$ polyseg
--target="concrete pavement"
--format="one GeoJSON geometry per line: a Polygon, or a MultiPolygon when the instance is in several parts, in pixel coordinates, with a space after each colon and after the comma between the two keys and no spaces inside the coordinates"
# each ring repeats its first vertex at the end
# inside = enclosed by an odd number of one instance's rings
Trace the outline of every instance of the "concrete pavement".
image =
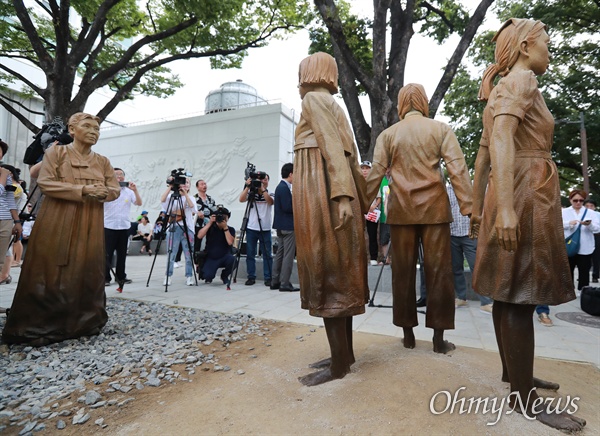
{"type": "MultiPolygon", "coordinates": [[[[299,294],[271,290],[259,279],[254,286],[244,286],[245,275],[238,274],[238,281],[232,285],[229,292],[217,277],[211,285],[200,281],[198,286],[185,286],[184,267],[175,269],[172,284],[167,292],[162,284],[166,265],[166,255],[158,255],[148,287],[146,285],[154,256],[128,256],[127,263],[127,273],[133,284],[126,285],[122,294],[117,293],[115,284],[106,288],[108,298],[121,298],[228,313],[243,312],[262,318],[321,326],[323,320],[308,315],[307,311],[300,309],[299,294]]],[[[541,326],[535,315],[533,321],[536,332],[536,356],[572,361],[587,362],[600,368],[600,329],[574,324],[557,318],[557,313],[571,312],[581,314],[579,295],[576,300],[559,306],[551,306],[551,317],[554,323],[552,327],[541,326]]],[[[469,307],[456,309],[455,330],[447,331],[445,337],[456,345],[493,351],[497,349],[491,315],[480,312],[478,302],[469,300],[469,307]]],[[[355,317],[354,330],[397,337],[401,342],[402,330],[392,324],[391,308],[367,307],[365,314],[355,317]]],[[[0,307],[10,307],[21,268],[12,268],[13,283],[0,286],[0,307]]],[[[391,305],[391,289],[390,274],[383,274],[374,305],[391,305]]],[[[420,325],[414,329],[417,340],[431,341],[432,330],[424,327],[425,314],[418,314],[420,325]]],[[[374,283],[381,267],[369,266],[370,284],[374,283]]]]}

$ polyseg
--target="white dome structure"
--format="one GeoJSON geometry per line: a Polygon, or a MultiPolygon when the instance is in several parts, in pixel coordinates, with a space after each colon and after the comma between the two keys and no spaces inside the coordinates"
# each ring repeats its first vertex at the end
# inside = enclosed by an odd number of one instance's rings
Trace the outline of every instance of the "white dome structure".
{"type": "Polygon", "coordinates": [[[211,113],[234,110],[241,108],[258,106],[267,104],[267,101],[259,95],[255,88],[242,82],[239,78],[236,82],[227,82],[221,85],[219,89],[210,91],[205,99],[205,113],[211,113]]]}

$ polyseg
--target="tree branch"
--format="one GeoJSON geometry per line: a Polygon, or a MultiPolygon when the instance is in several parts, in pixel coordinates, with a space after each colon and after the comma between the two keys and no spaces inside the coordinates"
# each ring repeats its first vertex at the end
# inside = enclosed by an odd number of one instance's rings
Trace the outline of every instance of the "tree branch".
{"type": "Polygon", "coordinates": [[[434,117],[445,94],[450,86],[463,57],[486,14],[486,12],[495,0],[482,0],[471,17],[455,50],[445,68],[441,79],[430,100],[429,106],[430,118],[434,117]]]}
{"type": "Polygon", "coordinates": [[[327,28],[331,38],[335,41],[339,48],[341,56],[343,56],[354,76],[367,91],[367,93],[373,92],[373,83],[372,78],[367,75],[362,69],[359,63],[356,59],[347,43],[343,30],[342,24],[340,20],[337,8],[333,0],[313,0],[318,9],[320,15],[327,28]]]}
{"type": "Polygon", "coordinates": [[[454,27],[452,23],[448,19],[445,13],[441,10],[435,7],[428,2],[426,1],[422,1],[420,5],[424,7],[430,12],[437,14],[448,27],[452,33],[454,31],[454,27]]]}
{"type": "Polygon", "coordinates": [[[21,23],[26,34],[31,43],[32,47],[39,59],[40,65],[44,71],[50,71],[53,66],[53,60],[45,48],[30,17],[27,9],[22,0],[13,0],[13,4],[17,17],[21,23]]]}
{"type": "Polygon", "coordinates": [[[43,116],[46,114],[43,112],[35,111],[30,109],[22,103],[15,99],[10,98],[6,95],[0,93],[0,97],[8,101],[17,105],[30,113],[43,116]]]}
{"type": "Polygon", "coordinates": [[[70,54],[70,60],[74,65],[78,65],[83,61],[87,54],[91,51],[96,40],[101,31],[104,27],[110,10],[122,0],[104,0],[98,9],[90,27],[89,28],[87,34],[83,40],[79,39],[77,43],[73,47],[70,54]]]}
{"type": "Polygon", "coordinates": [[[0,64],[0,69],[4,70],[21,81],[34,90],[40,97],[45,98],[47,90],[41,88],[36,85],[20,73],[12,69],[1,63],[0,64]]]}
{"type": "Polygon", "coordinates": [[[11,105],[4,100],[0,94],[0,105],[4,107],[10,114],[14,116],[31,131],[36,134],[42,129],[39,128],[26,117],[17,110],[11,105]]]}

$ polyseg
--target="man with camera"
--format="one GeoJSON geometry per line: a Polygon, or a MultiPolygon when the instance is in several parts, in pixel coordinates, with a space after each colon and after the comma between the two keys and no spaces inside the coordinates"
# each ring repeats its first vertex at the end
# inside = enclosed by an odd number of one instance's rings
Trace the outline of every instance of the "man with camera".
{"type": "Polygon", "coordinates": [[[207,184],[205,180],[199,179],[196,183],[196,187],[198,192],[195,196],[198,210],[195,226],[195,231],[194,252],[196,256],[201,251],[202,239],[197,236],[199,231],[208,223],[211,214],[217,210],[217,206],[214,199],[209,195],[207,193],[207,184]]]}
{"type": "Polygon", "coordinates": [[[197,235],[198,239],[203,239],[206,235],[206,249],[202,252],[204,256],[204,264],[202,268],[202,275],[207,283],[211,283],[215,276],[218,268],[224,268],[221,274],[221,278],[223,284],[227,284],[235,262],[235,258],[232,253],[232,247],[235,237],[235,229],[227,224],[231,214],[229,210],[218,204],[218,210],[212,213],[206,225],[200,229],[197,235]]]}
{"type": "Polygon", "coordinates": [[[173,274],[174,264],[174,260],[178,249],[181,243],[186,262],[185,273],[187,286],[194,286],[193,270],[193,266],[190,252],[194,242],[193,221],[197,210],[195,201],[189,193],[190,185],[190,180],[188,175],[181,169],[171,171],[171,175],[167,180],[168,187],[161,197],[162,208],[166,210],[168,219],[167,244],[169,255],[167,270],[163,285],[171,285],[171,278],[173,274]]]}
{"type": "Polygon", "coordinates": [[[272,211],[274,200],[273,195],[268,193],[269,175],[263,172],[250,172],[246,180],[246,185],[239,198],[240,202],[252,201],[252,206],[248,213],[248,220],[246,232],[246,252],[247,278],[245,285],[255,285],[256,271],[255,260],[257,244],[260,244],[260,248],[263,256],[263,262],[264,282],[265,286],[271,286],[272,264],[271,249],[272,245],[271,234],[272,211]]]}
{"type": "Polygon", "coordinates": [[[132,204],[138,206],[142,206],[142,200],[140,196],[135,183],[125,181],[125,172],[119,168],[114,168],[114,172],[120,187],[120,195],[116,200],[104,203],[104,225],[106,257],[105,278],[105,286],[111,285],[111,269],[113,254],[116,250],[117,259],[116,264],[116,282],[131,283],[131,280],[127,279],[125,271],[126,258],[130,226],[131,228],[130,213],[132,204]]]}

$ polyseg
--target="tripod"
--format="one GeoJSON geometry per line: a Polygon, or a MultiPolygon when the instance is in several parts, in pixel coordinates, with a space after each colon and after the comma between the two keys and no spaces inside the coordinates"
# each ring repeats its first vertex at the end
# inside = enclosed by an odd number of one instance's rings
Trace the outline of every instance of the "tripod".
{"type": "Polygon", "coordinates": [[[247,204],[240,229],[240,234],[237,247],[236,248],[236,257],[231,277],[228,284],[228,289],[230,289],[230,284],[233,277],[233,283],[236,283],[240,257],[241,255],[241,246],[245,237],[250,212],[253,207],[256,212],[260,231],[259,235],[260,247],[262,247],[263,253],[267,253],[268,257],[266,261],[271,275],[271,266],[268,261],[271,257],[269,249],[268,251],[263,236],[263,229],[259,213],[256,207],[256,196],[257,194],[254,188],[250,187],[248,194],[247,204]]]}
{"type": "Polygon", "coordinates": [[[387,259],[388,259],[391,247],[391,241],[390,241],[383,260],[380,271],[378,276],[373,294],[368,304],[369,307],[387,308],[391,308],[394,306],[386,305],[375,305],[374,302],[375,296],[377,292],[382,275],[384,267],[386,266],[387,259]]]}
{"type": "MultiPolygon", "coordinates": [[[[174,184],[171,188],[172,192],[166,210],[166,214],[168,220],[161,230],[156,248],[155,249],[154,257],[147,281],[146,285],[148,288],[152,273],[162,242],[165,238],[167,231],[172,235],[168,238],[167,263],[167,267],[165,283],[165,292],[168,292],[169,281],[171,270],[171,257],[173,252],[174,234],[178,226],[183,231],[184,235],[185,243],[187,243],[187,249],[190,260],[193,260],[193,251],[189,236],[189,226],[187,225],[184,204],[180,191],[180,185],[174,184]],[[177,216],[181,216],[181,220],[177,221],[177,216]],[[178,210],[181,215],[175,214],[178,210]]],[[[195,284],[198,285],[196,274],[192,266],[195,284]]],[[[184,245],[184,250],[186,249],[184,245]]]]}

